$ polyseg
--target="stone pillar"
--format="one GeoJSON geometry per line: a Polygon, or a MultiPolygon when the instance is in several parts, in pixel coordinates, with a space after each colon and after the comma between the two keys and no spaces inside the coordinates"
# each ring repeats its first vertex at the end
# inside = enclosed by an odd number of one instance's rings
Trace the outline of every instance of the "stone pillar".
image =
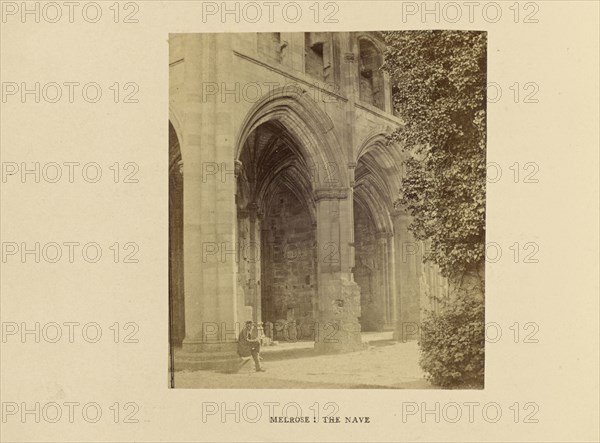
{"type": "Polygon", "coordinates": [[[249,286],[250,296],[249,296],[253,309],[253,316],[252,320],[257,323],[262,321],[261,290],[260,286],[261,282],[261,264],[260,260],[261,254],[260,245],[261,225],[262,215],[256,203],[251,203],[249,206],[249,217],[250,247],[247,249],[250,255],[249,260],[250,275],[251,280],[249,286]]]}
{"type": "Polygon", "coordinates": [[[396,246],[393,235],[389,235],[387,238],[388,247],[389,277],[389,289],[391,308],[391,314],[390,323],[393,328],[395,328],[397,324],[400,292],[399,291],[396,279],[397,270],[396,263],[396,246]]]}
{"type": "Polygon", "coordinates": [[[315,199],[317,207],[318,280],[319,306],[317,320],[317,332],[315,340],[315,351],[320,352],[348,352],[363,349],[358,320],[360,313],[360,289],[353,279],[351,270],[354,265],[353,232],[353,211],[352,190],[348,188],[328,188],[315,191],[315,199]]]}
{"type": "Polygon", "coordinates": [[[251,231],[250,212],[248,208],[246,184],[243,168],[243,164],[239,161],[235,161],[236,194],[235,198],[236,202],[237,215],[236,246],[237,250],[236,271],[237,311],[238,318],[242,323],[247,319],[252,319],[253,301],[251,291],[251,284],[252,276],[250,267],[252,258],[251,231]]]}
{"type": "Polygon", "coordinates": [[[377,234],[377,239],[379,251],[380,267],[380,273],[382,280],[382,286],[381,290],[382,300],[382,305],[383,329],[387,329],[394,328],[396,323],[396,298],[397,294],[395,273],[396,275],[394,251],[395,249],[393,235],[388,232],[381,232],[377,234]]]}
{"type": "Polygon", "coordinates": [[[185,36],[185,111],[182,156],[184,160],[184,252],[185,320],[186,330],[181,353],[176,360],[176,369],[223,367],[236,360],[237,322],[235,234],[236,230],[235,181],[233,168],[234,150],[231,134],[233,129],[230,114],[223,103],[215,96],[203,97],[203,82],[225,81],[222,76],[230,64],[231,49],[228,43],[230,38],[225,34],[190,34],[185,36]]]}
{"type": "Polygon", "coordinates": [[[397,301],[396,325],[393,338],[400,341],[415,340],[419,339],[420,321],[421,317],[420,312],[420,287],[418,266],[420,243],[416,241],[408,229],[410,222],[410,216],[403,212],[397,211],[393,213],[396,281],[399,294],[397,301]]]}

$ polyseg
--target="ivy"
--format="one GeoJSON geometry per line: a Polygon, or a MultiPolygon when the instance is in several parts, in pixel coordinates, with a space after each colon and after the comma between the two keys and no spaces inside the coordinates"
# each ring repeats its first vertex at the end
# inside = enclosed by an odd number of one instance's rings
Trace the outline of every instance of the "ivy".
{"type": "Polygon", "coordinates": [[[484,262],[485,248],[486,117],[486,32],[445,31],[395,31],[382,33],[388,45],[383,69],[389,73],[393,88],[393,104],[405,124],[390,136],[390,143],[400,144],[409,157],[405,162],[405,173],[395,206],[406,209],[414,218],[409,228],[418,240],[428,240],[431,248],[425,259],[438,264],[443,275],[457,279],[467,270],[484,262]]]}
{"type": "Polygon", "coordinates": [[[485,342],[484,303],[482,299],[472,297],[462,292],[452,303],[445,304],[439,313],[427,312],[421,326],[421,336],[419,344],[421,351],[420,364],[426,374],[426,378],[435,385],[444,388],[483,388],[484,384],[485,358],[485,342]]]}

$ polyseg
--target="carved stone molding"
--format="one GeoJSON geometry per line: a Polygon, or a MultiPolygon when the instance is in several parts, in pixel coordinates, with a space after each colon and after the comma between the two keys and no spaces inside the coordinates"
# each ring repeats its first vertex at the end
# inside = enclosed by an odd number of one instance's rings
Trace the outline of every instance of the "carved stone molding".
{"type": "Polygon", "coordinates": [[[378,240],[386,240],[392,237],[393,235],[392,233],[385,231],[380,231],[375,234],[375,238],[378,240]]]}
{"type": "Polygon", "coordinates": [[[343,187],[337,187],[335,188],[323,188],[315,190],[314,195],[315,201],[324,200],[336,200],[334,199],[340,200],[347,199],[350,194],[351,189],[343,187]]]}

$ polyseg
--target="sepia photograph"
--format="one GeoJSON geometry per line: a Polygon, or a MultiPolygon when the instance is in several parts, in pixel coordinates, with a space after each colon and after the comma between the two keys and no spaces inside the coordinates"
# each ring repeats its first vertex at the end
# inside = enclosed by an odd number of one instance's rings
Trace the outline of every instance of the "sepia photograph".
{"type": "Polygon", "coordinates": [[[0,0],[0,442],[173,442],[600,442],[600,252],[600,128],[600,2],[585,0],[464,1],[346,0],[277,1],[131,0],[92,1],[0,0]]]}
{"type": "Polygon", "coordinates": [[[420,31],[213,33],[173,34],[169,35],[169,386],[173,388],[217,388],[484,389],[485,345],[486,96],[487,32],[474,31],[424,30],[420,31]]]}

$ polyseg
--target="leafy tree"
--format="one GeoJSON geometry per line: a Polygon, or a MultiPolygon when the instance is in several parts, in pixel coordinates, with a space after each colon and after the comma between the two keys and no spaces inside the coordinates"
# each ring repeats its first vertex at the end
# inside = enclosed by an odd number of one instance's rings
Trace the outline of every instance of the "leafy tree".
{"type": "Polygon", "coordinates": [[[384,68],[390,74],[394,106],[406,125],[392,134],[391,142],[399,143],[410,155],[405,164],[405,175],[396,205],[405,209],[414,217],[410,229],[418,240],[426,240],[431,248],[425,258],[438,264],[443,275],[449,277],[451,287],[467,287],[483,296],[483,273],[485,253],[486,113],[486,32],[447,31],[396,31],[382,33],[388,46],[384,68]],[[476,282],[465,283],[465,275],[475,276],[476,282]]]}

